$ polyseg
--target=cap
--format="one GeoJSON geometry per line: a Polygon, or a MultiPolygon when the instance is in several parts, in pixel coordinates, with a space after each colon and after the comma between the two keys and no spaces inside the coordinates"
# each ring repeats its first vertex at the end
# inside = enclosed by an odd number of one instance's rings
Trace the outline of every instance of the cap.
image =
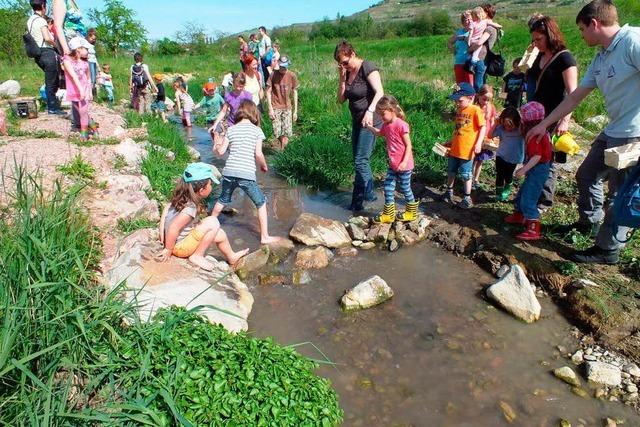
{"type": "Polygon", "coordinates": [[[545,110],[543,105],[538,102],[532,101],[524,105],[520,108],[520,112],[521,118],[523,122],[529,122],[540,121],[545,118],[545,110]]]}
{"type": "Polygon", "coordinates": [[[211,165],[201,162],[193,163],[187,165],[182,177],[186,183],[208,179],[211,179],[215,184],[219,184],[219,180],[215,176],[211,165]]]}
{"type": "Polygon", "coordinates": [[[289,68],[290,64],[290,62],[288,56],[284,56],[284,55],[280,57],[278,63],[279,66],[285,68],[289,68]]]}
{"type": "Polygon", "coordinates": [[[68,43],[68,46],[70,50],[74,50],[83,47],[89,50],[90,46],[90,45],[88,41],[84,38],[80,36],[76,36],[76,37],[71,38],[68,43]]]}
{"type": "Polygon", "coordinates": [[[215,91],[216,87],[216,84],[212,82],[208,82],[204,84],[203,89],[206,92],[211,92],[215,91]]]}
{"type": "Polygon", "coordinates": [[[155,81],[162,81],[164,79],[164,75],[161,73],[156,73],[152,76],[155,81]]]}
{"type": "Polygon", "coordinates": [[[448,98],[454,100],[458,100],[464,96],[475,96],[476,93],[472,85],[466,82],[462,82],[455,86],[454,91],[448,98]]]}

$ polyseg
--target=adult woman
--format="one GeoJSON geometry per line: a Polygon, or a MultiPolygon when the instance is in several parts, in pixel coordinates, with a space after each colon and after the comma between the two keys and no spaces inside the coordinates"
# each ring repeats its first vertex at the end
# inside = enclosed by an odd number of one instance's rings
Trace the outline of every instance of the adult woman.
{"type": "MultiPolygon", "coordinates": [[[[551,18],[544,16],[533,23],[530,30],[533,44],[537,47],[540,53],[529,71],[531,78],[536,80],[536,88],[532,100],[541,103],[545,108],[545,114],[549,115],[563,100],[566,95],[571,93],[577,88],[578,80],[578,71],[575,58],[566,48],[565,40],[556,22],[551,18]]],[[[557,171],[552,162],[551,171],[539,201],[539,206],[546,209],[552,205],[557,179],[557,171]]],[[[558,122],[553,124],[548,130],[553,134],[562,134],[568,131],[570,116],[569,114],[558,122]]]]}
{"type": "MultiPolygon", "coordinates": [[[[375,143],[375,135],[365,127],[374,124],[375,105],[384,94],[379,71],[375,65],[358,57],[352,45],[344,40],[336,46],[334,57],[338,64],[339,78],[339,85],[337,95],[338,102],[343,103],[348,99],[352,120],[352,145],[355,173],[355,178],[350,211],[362,211],[364,201],[372,201],[376,199],[373,187],[373,177],[370,165],[370,159],[375,143]]],[[[379,125],[381,119],[375,115],[375,125],[379,125]]]]}
{"type": "Polygon", "coordinates": [[[258,64],[257,59],[250,53],[245,56],[243,63],[243,69],[246,81],[244,89],[252,94],[252,99],[256,106],[260,106],[260,100],[262,99],[263,95],[261,76],[258,70],[258,64]]]}
{"type": "Polygon", "coordinates": [[[460,16],[462,28],[456,30],[448,41],[448,48],[454,55],[454,74],[456,83],[467,82],[473,85],[473,75],[463,67],[469,58],[467,38],[470,29],[471,19],[471,11],[466,9],[460,16]]]}
{"type": "MultiPolygon", "coordinates": [[[[479,60],[476,65],[473,85],[477,93],[486,82],[486,65],[484,61],[487,55],[487,51],[492,49],[498,38],[498,32],[496,28],[490,25],[487,25],[485,32],[478,42],[470,45],[468,51],[470,54],[480,47],[482,48],[479,54],[479,60]]],[[[496,7],[490,4],[483,4],[482,7],[487,15],[487,19],[493,19],[496,13],[496,7]]]]}
{"type": "Polygon", "coordinates": [[[76,36],[86,37],[87,33],[87,28],[82,21],[82,14],[75,0],[53,0],[53,14],[55,31],[64,54],[67,55],[71,52],[66,41],[76,36]]]}
{"type": "Polygon", "coordinates": [[[242,35],[241,35],[237,37],[240,44],[239,51],[239,58],[241,65],[242,68],[244,64],[244,60],[246,56],[249,52],[249,46],[248,44],[242,35]]]}

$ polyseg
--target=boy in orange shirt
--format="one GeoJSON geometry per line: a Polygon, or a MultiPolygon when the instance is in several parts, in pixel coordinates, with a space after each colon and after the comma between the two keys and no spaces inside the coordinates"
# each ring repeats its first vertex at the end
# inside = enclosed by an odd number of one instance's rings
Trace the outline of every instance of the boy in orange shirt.
{"type": "Polygon", "coordinates": [[[448,166],[447,189],[443,197],[444,202],[453,203],[453,190],[456,174],[459,174],[464,183],[464,198],[456,205],[464,210],[473,207],[471,197],[473,157],[480,152],[486,132],[486,125],[484,115],[481,108],[473,103],[476,92],[468,82],[463,82],[458,85],[457,89],[449,98],[455,101],[457,109],[455,121],[455,128],[452,139],[444,145],[449,148],[448,153],[448,166]]]}

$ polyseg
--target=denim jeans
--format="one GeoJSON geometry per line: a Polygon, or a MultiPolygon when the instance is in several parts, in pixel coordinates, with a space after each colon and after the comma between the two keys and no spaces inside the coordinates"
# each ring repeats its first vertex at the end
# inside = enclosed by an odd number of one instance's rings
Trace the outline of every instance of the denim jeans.
{"type": "Polygon", "coordinates": [[[54,111],[60,109],[56,96],[59,86],[59,70],[60,64],[56,52],[52,49],[47,48],[45,49],[41,49],[41,55],[36,61],[37,65],[45,72],[45,87],[47,98],[47,107],[48,111],[54,111]]]}
{"type": "Polygon", "coordinates": [[[226,176],[222,176],[222,186],[220,198],[217,201],[223,205],[227,205],[231,203],[233,193],[237,187],[241,188],[253,202],[257,209],[265,204],[266,200],[256,181],[236,177],[226,176]]]}
{"type": "Polygon", "coordinates": [[[475,70],[474,83],[474,87],[477,93],[479,91],[481,86],[485,84],[486,72],[486,65],[484,60],[479,60],[476,64],[475,70]]]}
{"type": "Polygon", "coordinates": [[[537,207],[539,198],[546,180],[549,174],[550,166],[550,162],[540,163],[530,169],[515,199],[515,207],[517,211],[521,212],[525,219],[532,220],[538,219],[540,215],[537,207]]]}
{"type": "MultiPolygon", "coordinates": [[[[351,210],[361,210],[365,200],[370,201],[375,199],[373,180],[373,176],[370,165],[370,160],[375,144],[375,135],[367,129],[362,127],[361,123],[353,123],[352,130],[352,147],[355,175],[351,206],[351,210]]],[[[379,127],[379,124],[373,124],[379,127]]]]}
{"type": "Polygon", "coordinates": [[[405,202],[410,203],[415,201],[411,186],[411,180],[412,170],[404,171],[395,171],[389,168],[387,174],[384,184],[384,190],[385,204],[390,204],[394,202],[394,195],[397,183],[399,187],[399,191],[405,196],[405,202]]]}
{"type": "Polygon", "coordinates": [[[447,174],[448,178],[455,177],[456,175],[460,176],[461,180],[466,181],[471,180],[472,178],[473,159],[466,160],[451,156],[448,157],[447,174]]]}

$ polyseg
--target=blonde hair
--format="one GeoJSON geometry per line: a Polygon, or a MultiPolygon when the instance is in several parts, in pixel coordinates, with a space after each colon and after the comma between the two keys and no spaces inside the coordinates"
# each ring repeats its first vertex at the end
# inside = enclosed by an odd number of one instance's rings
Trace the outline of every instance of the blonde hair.
{"type": "Polygon", "coordinates": [[[477,18],[478,20],[482,20],[487,19],[487,15],[485,10],[481,7],[479,6],[472,9],[471,13],[473,17],[477,18]]]}
{"type": "Polygon", "coordinates": [[[248,119],[252,123],[257,126],[260,126],[260,113],[257,107],[252,100],[243,100],[240,104],[235,114],[235,123],[237,123],[244,119],[248,119]]]}
{"type": "Polygon", "coordinates": [[[388,111],[386,110],[392,111],[400,118],[404,120],[406,117],[404,112],[400,106],[397,100],[394,96],[390,95],[383,95],[380,99],[376,105],[376,111],[379,112],[388,111]]]}

